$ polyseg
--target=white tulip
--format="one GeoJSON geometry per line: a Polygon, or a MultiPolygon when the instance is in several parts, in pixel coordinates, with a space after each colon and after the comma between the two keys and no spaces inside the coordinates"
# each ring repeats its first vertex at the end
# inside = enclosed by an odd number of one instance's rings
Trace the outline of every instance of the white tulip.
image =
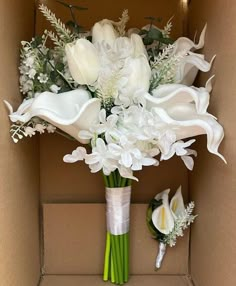
{"type": "Polygon", "coordinates": [[[125,64],[125,68],[128,72],[127,77],[127,81],[121,93],[118,97],[118,99],[115,103],[119,104],[120,103],[124,104],[125,106],[129,106],[134,100],[135,99],[135,95],[138,95],[138,92],[145,93],[149,90],[151,74],[151,70],[147,59],[145,55],[144,54],[136,58],[135,57],[131,57],[127,59],[125,64]]]}
{"type": "Polygon", "coordinates": [[[111,21],[106,19],[96,23],[93,27],[92,30],[92,41],[94,44],[97,43],[102,43],[103,41],[109,45],[111,47],[112,47],[115,41],[118,36],[117,33],[114,28],[111,21]]]}
{"type": "Polygon", "coordinates": [[[85,39],[78,39],[75,43],[71,43],[66,45],[65,50],[68,64],[70,72],[74,80],[79,84],[84,85],[82,84],[90,85],[94,84],[98,77],[100,66],[99,58],[97,50],[93,44],[89,41],[85,39]]]}
{"type": "Polygon", "coordinates": [[[134,33],[135,34],[131,34],[130,39],[131,43],[133,47],[133,52],[135,57],[136,57],[140,56],[144,54],[148,57],[148,55],[142,39],[141,36],[138,35],[134,33]]]}

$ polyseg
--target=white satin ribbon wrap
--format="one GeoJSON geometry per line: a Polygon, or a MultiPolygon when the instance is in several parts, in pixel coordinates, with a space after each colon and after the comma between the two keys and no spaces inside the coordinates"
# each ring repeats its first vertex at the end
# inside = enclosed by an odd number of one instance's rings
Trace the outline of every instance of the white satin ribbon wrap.
{"type": "Polygon", "coordinates": [[[164,257],[166,252],[166,244],[165,244],[161,242],[159,244],[159,248],[158,253],[156,259],[156,269],[159,269],[160,268],[164,257]]]}
{"type": "Polygon", "coordinates": [[[131,189],[130,185],[129,187],[119,188],[106,188],[106,193],[107,209],[106,213],[107,219],[107,229],[111,234],[116,235],[121,235],[126,233],[129,232],[130,209],[131,189]]]}

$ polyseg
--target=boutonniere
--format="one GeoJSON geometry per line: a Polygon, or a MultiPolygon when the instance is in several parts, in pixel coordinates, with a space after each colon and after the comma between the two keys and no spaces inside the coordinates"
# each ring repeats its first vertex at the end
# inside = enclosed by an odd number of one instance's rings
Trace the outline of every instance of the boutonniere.
{"type": "Polygon", "coordinates": [[[194,221],[197,216],[192,214],[194,209],[194,202],[190,202],[186,207],[184,203],[180,185],[175,194],[169,202],[169,196],[170,188],[156,195],[155,198],[150,201],[147,212],[147,216],[146,218],[148,227],[154,239],[156,239],[159,243],[159,249],[158,254],[156,260],[156,269],[160,268],[165,254],[167,246],[172,247],[176,245],[177,239],[178,237],[182,237],[184,234],[184,230],[188,228],[194,221]]]}

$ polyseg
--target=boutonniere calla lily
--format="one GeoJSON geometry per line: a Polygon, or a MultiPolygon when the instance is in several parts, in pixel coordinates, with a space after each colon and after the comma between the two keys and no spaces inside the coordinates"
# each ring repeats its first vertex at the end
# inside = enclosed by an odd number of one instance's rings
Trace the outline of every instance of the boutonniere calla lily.
{"type": "Polygon", "coordinates": [[[80,142],[88,144],[89,140],[81,140],[78,136],[80,130],[87,130],[97,122],[100,109],[100,100],[96,98],[92,98],[89,92],[83,89],[78,89],[60,94],[56,94],[49,92],[43,92],[33,99],[26,100],[21,104],[16,112],[13,112],[11,105],[7,102],[5,102],[10,112],[9,116],[12,122],[20,122],[25,123],[29,121],[34,117],[38,117],[52,124],[80,142]]]}
{"type": "Polygon", "coordinates": [[[149,229],[154,239],[159,240],[159,248],[155,266],[156,266],[156,269],[160,268],[165,254],[167,245],[171,247],[175,246],[177,238],[184,235],[183,231],[189,227],[191,223],[193,223],[196,216],[192,214],[194,207],[194,202],[190,202],[185,208],[181,190],[181,187],[179,187],[169,203],[168,195],[170,190],[169,189],[161,193],[156,195],[154,199],[150,203],[147,212],[146,220],[149,229]]]}

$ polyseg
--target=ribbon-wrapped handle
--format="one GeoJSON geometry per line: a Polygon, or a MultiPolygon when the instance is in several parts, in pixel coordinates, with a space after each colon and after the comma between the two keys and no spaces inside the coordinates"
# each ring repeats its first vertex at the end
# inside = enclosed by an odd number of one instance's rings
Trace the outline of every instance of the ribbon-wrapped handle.
{"type": "Polygon", "coordinates": [[[160,268],[164,257],[166,252],[166,244],[165,244],[161,242],[160,241],[159,246],[158,253],[156,259],[156,269],[159,269],[160,268]]]}
{"type": "Polygon", "coordinates": [[[107,209],[106,213],[107,217],[107,229],[111,234],[116,235],[121,235],[129,232],[130,209],[131,189],[130,185],[129,187],[119,188],[106,188],[106,193],[107,209]]]}

